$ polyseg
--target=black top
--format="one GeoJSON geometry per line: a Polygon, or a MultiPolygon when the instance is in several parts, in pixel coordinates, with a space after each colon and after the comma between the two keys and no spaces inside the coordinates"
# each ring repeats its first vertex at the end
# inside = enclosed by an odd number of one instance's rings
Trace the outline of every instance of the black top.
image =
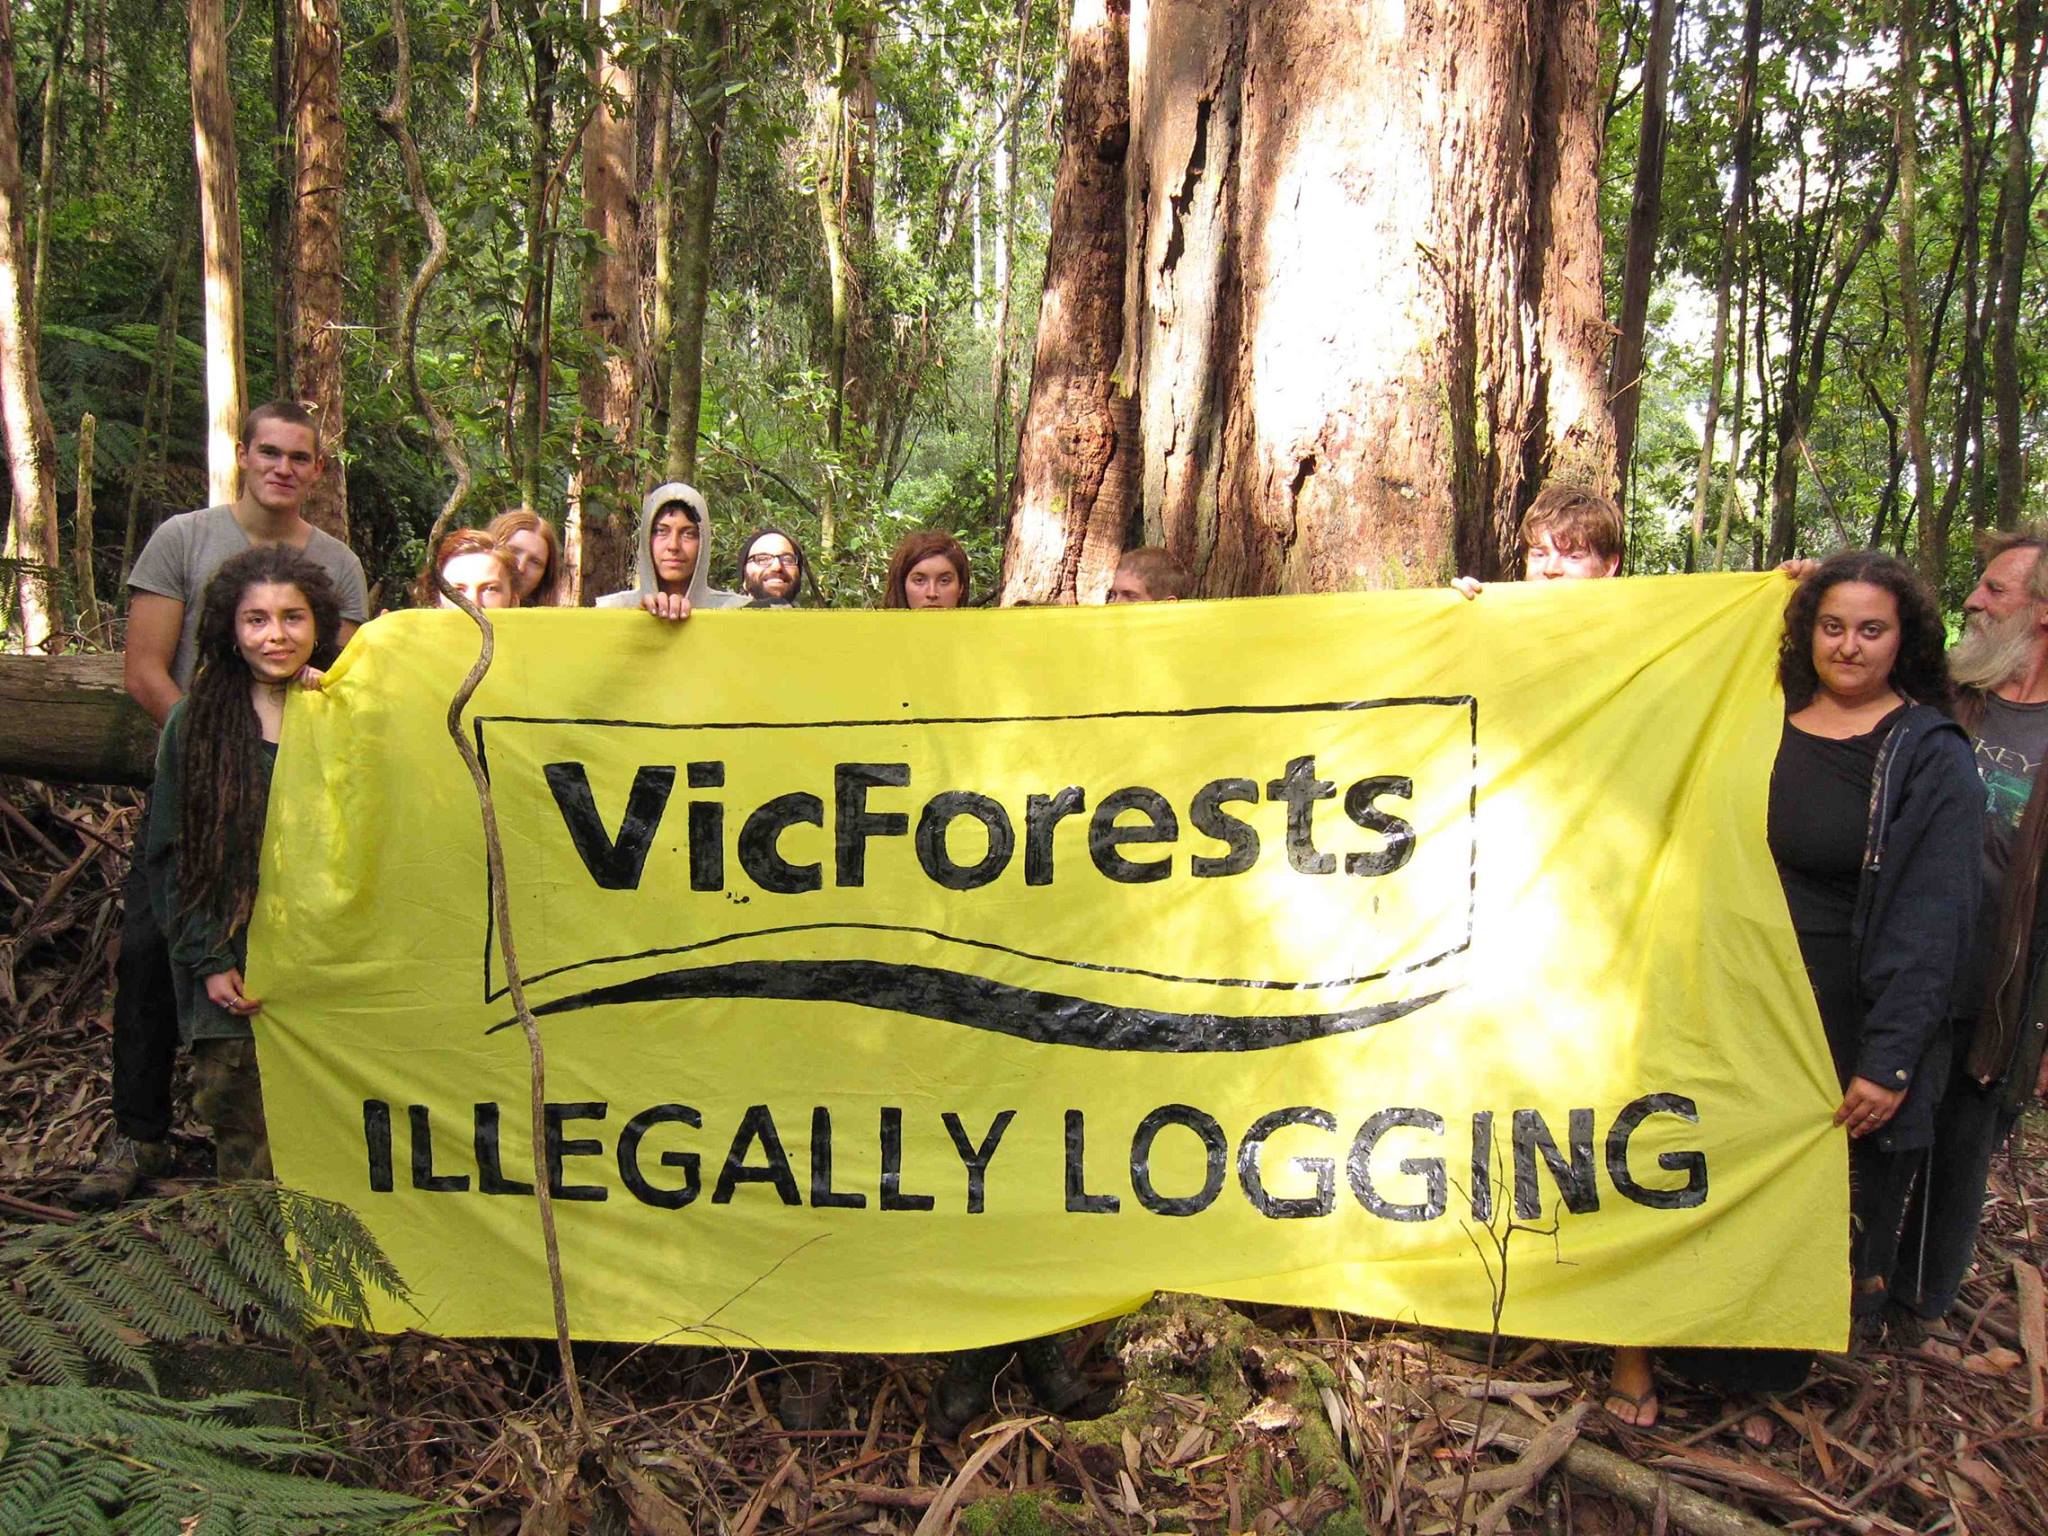
{"type": "Polygon", "coordinates": [[[1901,705],[1865,734],[1838,740],[1815,736],[1786,721],[1769,791],[1768,836],[1837,1072],[1844,1085],[1851,1075],[1860,1040],[1863,1009],[1853,965],[1852,927],[1869,832],[1874,773],[1880,748],[1904,709],[1901,705]]]}

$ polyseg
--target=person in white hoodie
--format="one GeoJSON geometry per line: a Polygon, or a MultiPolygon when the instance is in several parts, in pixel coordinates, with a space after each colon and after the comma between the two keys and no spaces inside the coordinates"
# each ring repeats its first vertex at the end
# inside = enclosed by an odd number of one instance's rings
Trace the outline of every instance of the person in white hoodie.
{"type": "Polygon", "coordinates": [[[725,608],[745,603],[742,595],[713,588],[708,581],[710,531],[706,501],[695,488],[679,481],[656,486],[642,501],[636,540],[636,578],[634,587],[599,597],[594,605],[601,608],[627,608],[637,606],[666,619],[684,620],[694,608],[725,608]]]}

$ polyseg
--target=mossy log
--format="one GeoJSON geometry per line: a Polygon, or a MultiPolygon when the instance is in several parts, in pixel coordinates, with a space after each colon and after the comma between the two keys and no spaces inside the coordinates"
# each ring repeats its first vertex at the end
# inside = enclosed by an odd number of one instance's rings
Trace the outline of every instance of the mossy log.
{"type": "Polygon", "coordinates": [[[153,775],[157,731],[152,721],[126,692],[118,653],[54,657],[0,656],[0,773],[64,782],[147,786],[153,775]]]}

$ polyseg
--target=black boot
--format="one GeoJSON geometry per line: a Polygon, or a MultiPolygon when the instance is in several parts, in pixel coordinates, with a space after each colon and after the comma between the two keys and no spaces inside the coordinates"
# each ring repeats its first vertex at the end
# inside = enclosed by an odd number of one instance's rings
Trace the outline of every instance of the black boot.
{"type": "Polygon", "coordinates": [[[1069,1420],[1085,1420],[1103,1417],[1115,1406],[1117,1389],[1114,1385],[1092,1386],[1070,1365],[1059,1335],[1030,1340],[1017,1348],[1023,1376],[1037,1406],[1069,1420]]]}
{"type": "Polygon", "coordinates": [[[1013,1346],[991,1346],[954,1353],[928,1392],[925,1419],[933,1438],[955,1440],[975,1418],[991,1410],[994,1382],[1013,1353],[1013,1346]]]}

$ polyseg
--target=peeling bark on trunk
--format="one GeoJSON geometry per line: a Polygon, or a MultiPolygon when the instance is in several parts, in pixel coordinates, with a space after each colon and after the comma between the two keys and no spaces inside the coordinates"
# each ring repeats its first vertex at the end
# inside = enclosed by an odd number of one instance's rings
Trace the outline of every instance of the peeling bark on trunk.
{"type": "Polygon", "coordinates": [[[339,0],[296,0],[293,79],[296,149],[294,243],[296,275],[294,358],[296,397],[314,412],[327,465],[303,508],[306,519],[346,542],[348,526],[345,478],[339,452],[344,436],[344,300],[342,240],[343,194],[347,162],[340,93],[341,45],[339,0]]]}
{"type": "Polygon", "coordinates": [[[1117,363],[1124,330],[1125,172],[1130,133],[1128,0],[1076,0],[1069,23],[1061,150],[1052,203],[1052,223],[1059,236],[1049,247],[1035,357],[1011,493],[1000,602],[1100,602],[1122,551],[1131,510],[1136,448],[1132,400],[1118,380],[1117,363]]]}
{"type": "Polygon", "coordinates": [[[232,503],[239,493],[235,451],[246,406],[242,286],[242,253],[233,101],[230,90],[223,0],[189,0],[190,64],[197,186],[201,213],[204,282],[208,419],[207,443],[209,498],[215,504],[232,503]]]}
{"type": "MultiPolygon", "coordinates": [[[[593,354],[581,370],[580,395],[585,418],[578,457],[583,516],[583,584],[600,593],[625,584],[634,566],[632,544],[638,498],[633,456],[637,436],[642,343],[639,315],[633,73],[619,59],[609,36],[593,67],[592,87],[602,95],[582,142],[585,226],[599,243],[582,276],[582,323],[593,354]]],[[[594,0],[599,18],[610,30],[627,21],[632,0],[594,0]]]]}
{"type": "Polygon", "coordinates": [[[0,422],[4,424],[13,500],[7,543],[9,556],[41,566],[39,572],[22,571],[15,580],[20,639],[25,649],[46,646],[58,621],[54,575],[59,560],[54,439],[40,389],[36,341],[30,327],[31,299],[22,200],[12,0],[0,0],[0,422]]]}
{"type": "Polygon", "coordinates": [[[1615,433],[1604,390],[1607,343],[1595,198],[1599,132],[1595,16],[1591,0],[1537,0],[1519,9],[1437,0],[1394,12],[1331,0],[1134,0],[1131,26],[1132,138],[1125,369],[1138,401],[1145,534],[1173,549],[1207,595],[1433,584],[1460,570],[1491,579],[1515,567],[1518,517],[1548,476],[1612,489],[1615,433]]]}

